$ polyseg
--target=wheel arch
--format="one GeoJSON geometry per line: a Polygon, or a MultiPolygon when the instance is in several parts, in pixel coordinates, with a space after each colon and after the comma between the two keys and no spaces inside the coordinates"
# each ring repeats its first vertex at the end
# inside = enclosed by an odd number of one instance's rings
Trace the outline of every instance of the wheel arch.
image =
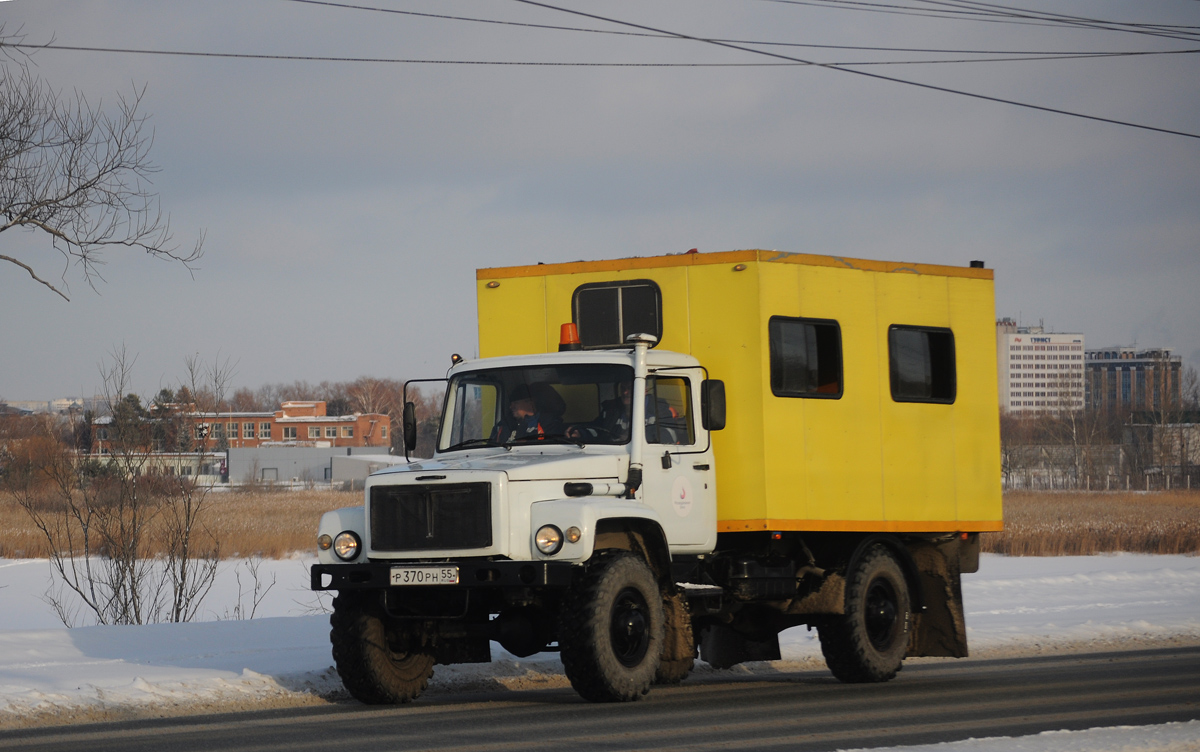
{"type": "Polygon", "coordinates": [[[596,522],[595,540],[593,550],[598,551],[609,549],[627,550],[643,557],[654,573],[660,587],[668,587],[671,581],[671,559],[665,534],[660,525],[654,520],[646,518],[626,517],[603,518],[596,522]]]}
{"type": "Polygon", "coordinates": [[[904,575],[909,592],[910,606],[914,614],[925,610],[925,596],[917,563],[908,547],[897,536],[881,533],[869,535],[861,539],[847,561],[846,568],[847,578],[872,546],[881,545],[895,557],[904,575]]]}

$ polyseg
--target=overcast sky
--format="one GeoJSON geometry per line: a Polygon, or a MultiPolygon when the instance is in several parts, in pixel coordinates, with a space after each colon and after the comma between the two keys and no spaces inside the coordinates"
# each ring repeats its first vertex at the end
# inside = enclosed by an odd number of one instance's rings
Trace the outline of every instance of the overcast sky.
{"type": "MultiPolygon", "coordinates": [[[[145,396],[179,382],[187,355],[236,362],[235,387],[279,382],[438,376],[454,352],[477,352],[473,270],[481,267],[749,248],[958,265],[980,258],[996,271],[997,315],[1086,335],[1088,345],[1168,346],[1200,366],[1200,140],[998,104],[816,67],[566,67],[288,61],[47,50],[35,53],[35,72],[56,88],[108,103],[142,85],[154,132],[155,188],[183,246],[207,233],[197,273],[131,252],[110,251],[96,292],[68,268],[69,303],[0,261],[0,399],[42,400],[94,392],[100,364],[116,346],[138,356],[133,386],[145,396]]],[[[277,55],[561,63],[766,63],[772,59],[699,42],[485,24],[273,0],[0,2],[0,24],[34,44],[277,55]]],[[[861,11],[862,4],[752,0],[564,0],[560,5],[699,37],[825,45],[955,50],[917,53],[805,47],[757,47],[826,63],[979,58],[964,51],[1113,52],[1200,50],[1198,0],[1074,0],[1023,5],[1113,21],[1191,26],[1192,41],[1108,30],[861,11]]],[[[857,70],[1171,130],[1200,133],[1200,55],[1195,53],[1054,60],[861,66],[857,70]]],[[[538,24],[622,30],[621,26],[506,0],[356,0],[373,7],[538,24]]],[[[64,265],[43,236],[10,232],[0,236],[0,249],[56,280],[64,265]]],[[[891,0],[890,6],[938,8],[921,0],[891,0]]]]}

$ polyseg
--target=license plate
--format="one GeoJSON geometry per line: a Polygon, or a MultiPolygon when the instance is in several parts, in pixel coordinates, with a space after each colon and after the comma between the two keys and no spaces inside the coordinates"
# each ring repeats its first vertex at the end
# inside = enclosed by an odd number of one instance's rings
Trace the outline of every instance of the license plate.
{"type": "Polygon", "coordinates": [[[390,571],[390,584],[394,586],[427,585],[455,585],[459,583],[459,570],[457,566],[435,566],[392,567],[390,571]]]}

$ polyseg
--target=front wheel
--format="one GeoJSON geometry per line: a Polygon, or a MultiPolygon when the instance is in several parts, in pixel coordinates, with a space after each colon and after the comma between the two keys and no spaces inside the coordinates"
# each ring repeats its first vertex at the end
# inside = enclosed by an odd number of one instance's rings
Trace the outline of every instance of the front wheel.
{"type": "Polygon", "coordinates": [[[893,554],[885,546],[877,545],[870,548],[847,575],[844,614],[818,626],[818,633],[827,665],[837,679],[850,683],[884,682],[893,678],[900,669],[908,647],[911,612],[910,597],[904,573],[893,554]]]}
{"type": "Polygon", "coordinates": [[[394,704],[410,702],[423,692],[432,674],[435,660],[431,649],[423,645],[419,633],[396,623],[389,624],[380,606],[371,599],[340,593],[334,600],[330,634],[335,665],[345,687],[359,701],[368,704],[394,704]]]}
{"type": "Polygon", "coordinates": [[[648,692],[661,663],[664,644],[664,621],[663,598],[652,572],[640,557],[625,551],[603,551],[588,564],[563,606],[559,637],[562,664],[573,688],[587,700],[601,702],[638,700],[648,692]]]}

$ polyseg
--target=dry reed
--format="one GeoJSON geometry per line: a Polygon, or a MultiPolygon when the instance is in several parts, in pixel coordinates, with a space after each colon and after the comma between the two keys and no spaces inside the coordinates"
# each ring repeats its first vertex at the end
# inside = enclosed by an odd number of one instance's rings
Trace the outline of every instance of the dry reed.
{"type": "MultiPolygon", "coordinates": [[[[296,552],[314,552],[317,526],[321,514],[328,510],[362,504],[362,492],[347,492],[323,490],[259,491],[210,493],[206,499],[201,522],[219,543],[221,556],[225,558],[242,558],[254,556],[284,558],[296,552]]],[[[0,494],[0,558],[43,558],[49,554],[45,537],[34,525],[29,515],[6,494],[0,494]]],[[[147,555],[162,554],[151,545],[146,551],[147,555]]]]}
{"type": "MultiPolygon", "coordinates": [[[[1200,491],[1155,493],[1008,492],[1005,496],[1005,531],[983,535],[983,551],[1026,556],[1078,555],[1121,551],[1159,554],[1200,553],[1200,491]]],[[[318,519],[324,511],[361,504],[362,492],[309,490],[213,493],[208,496],[204,523],[220,543],[221,556],[228,558],[255,556],[282,558],[297,552],[313,552],[318,519]]],[[[0,558],[38,558],[47,556],[46,542],[25,511],[8,496],[0,493],[0,558]]]]}
{"type": "Polygon", "coordinates": [[[989,533],[982,536],[983,551],[1021,556],[1086,555],[1113,552],[1127,552],[1161,554],[1200,554],[1200,491],[1177,491],[1148,493],[1130,492],[1007,492],[1004,498],[1005,531],[998,533],[989,533]]]}

